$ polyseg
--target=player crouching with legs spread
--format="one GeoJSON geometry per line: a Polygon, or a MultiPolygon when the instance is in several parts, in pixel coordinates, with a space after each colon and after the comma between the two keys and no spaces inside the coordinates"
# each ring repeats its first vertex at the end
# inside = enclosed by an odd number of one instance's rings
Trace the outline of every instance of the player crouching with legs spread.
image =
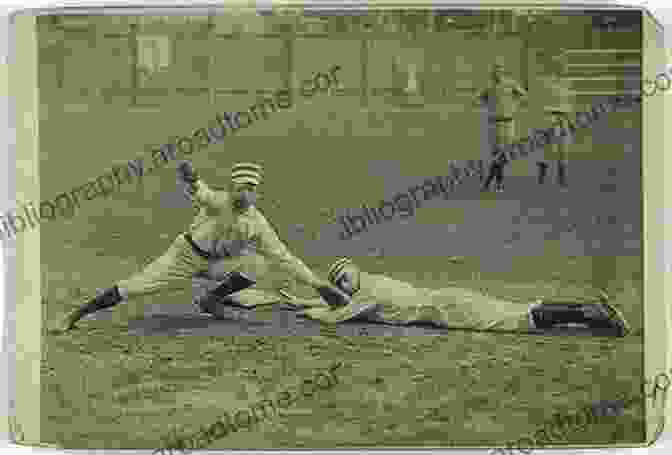
{"type": "Polygon", "coordinates": [[[187,232],[179,235],[165,253],[146,266],[143,270],[107,289],[64,317],[57,331],[71,330],[81,318],[102,309],[112,307],[130,298],[149,295],[170,289],[182,289],[192,286],[192,278],[206,274],[211,264],[215,262],[229,266],[229,272],[219,279],[217,294],[224,297],[255,285],[255,274],[263,273],[265,260],[271,261],[300,282],[312,286],[330,307],[347,306],[350,301],[347,295],[312,273],[305,264],[291,254],[262,213],[255,207],[257,186],[261,183],[262,168],[255,164],[243,163],[233,166],[229,191],[211,190],[197,175],[190,162],[185,161],[178,164],[178,177],[198,212],[187,232]]]}
{"type": "Polygon", "coordinates": [[[362,317],[371,322],[379,322],[397,325],[426,324],[444,328],[531,333],[581,333],[582,331],[597,335],[623,336],[630,331],[621,313],[606,302],[605,295],[597,302],[584,303],[541,301],[530,304],[510,301],[483,294],[474,290],[456,287],[449,287],[438,289],[424,289],[378,274],[364,273],[348,258],[333,263],[328,276],[332,283],[351,296],[352,302],[350,306],[334,311],[324,308],[323,304],[295,299],[295,303],[302,303],[308,308],[303,311],[307,317],[330,323],[336,323],[362,317]],[[357,313],[350,310],[357,307],[365,309],[357,313]],[[578,325],[585,330],[576,330],[572,325],[578,325]]]}

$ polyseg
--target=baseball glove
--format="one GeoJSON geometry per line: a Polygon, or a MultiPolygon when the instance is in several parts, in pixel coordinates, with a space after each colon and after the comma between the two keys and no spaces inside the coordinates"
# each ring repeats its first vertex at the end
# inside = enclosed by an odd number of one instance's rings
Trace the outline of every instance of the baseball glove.
{"type": "Polygon", "coordinates": [[[316,288],[316,290],[323,300],[333,309],[340,308],[349,305],[351,302],[350,298],[345,293],[334,287],[330,286],[321,286],[316,288]]]}
{"type": "Polygon", "coordinates": [[[190,161],[182,161],[177,165],[178,178],[182,181],[191,185],[192,185],[199,179],[198,175],[190,161]]]}

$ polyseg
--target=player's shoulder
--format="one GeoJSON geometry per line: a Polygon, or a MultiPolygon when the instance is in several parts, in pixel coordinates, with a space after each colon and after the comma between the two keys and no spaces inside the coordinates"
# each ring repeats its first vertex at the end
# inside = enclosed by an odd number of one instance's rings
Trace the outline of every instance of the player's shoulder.
{"type": "Polygon", "coordinates": [[[250,218],[268,222],[268,221],[264,215],[260,208],[255,205],[254,205],[248,208],[245,213],[250,218]]]}
{"type": "Polygon", "coordinates": [[[270,229],[274,229],[272,225],[259,208],[255,206],[251,206],[244,212],[243,217],[246,221],[257,226],[262,226],[270,229]]]}

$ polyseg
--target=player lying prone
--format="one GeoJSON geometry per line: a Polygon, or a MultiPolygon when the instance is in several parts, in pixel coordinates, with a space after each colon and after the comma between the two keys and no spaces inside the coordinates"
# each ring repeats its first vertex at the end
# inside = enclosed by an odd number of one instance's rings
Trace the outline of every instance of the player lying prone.
{"type": "MultiPolygon", "coordinates": [[[[417,288],[408,283],[392,279],[384,275],[362,272],[350,259],[340,259],[329,268],[328,280],[351,297],[351,305],[339,308],[331,308],[320,299],[302,299],[281,291],[285,302],[293,304],[304,316],[326,323],[335,324],[355,319],[397,325],[427,324],[443,328],[532,333],[588,333],[598,335],[625,336],[630,330],[622,314],[602,297],[598,301],[578,302],[556,302],[549,300],[538,300],[531,303],[515,302],[490,296],[467,288],[449,287],[438,289],[417,288]]],[[[250,307],[258,305],[283,301],[279,296],[272,297],[259,291],[247,290],[230,297],[228,303],[250,307]]],[[[211,294],[200,301],[201,308],[210,305],[211,310],[217,304],[211,294]]]]}

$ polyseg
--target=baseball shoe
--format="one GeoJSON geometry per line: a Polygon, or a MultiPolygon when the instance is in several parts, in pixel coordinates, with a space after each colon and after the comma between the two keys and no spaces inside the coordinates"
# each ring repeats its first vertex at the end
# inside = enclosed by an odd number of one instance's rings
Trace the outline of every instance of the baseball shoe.
{"type": "Polygon", "coordinates": [[[528,308],[528,316],[530,327],[537,331],[563,331],[568,329],[572,331],[588,331],[596,335],[606,335],[622,337],[632,332],[623,314],[611,304],[605,302],[576,304],[572,303],[546,303],[542,301],[537,301],[528,308]]]}
{"type": "Polygon", "coordinates": [[[100,289],[96,291],[96,297],[91,299],[76,309],[66,314],[61,320],[57,326],[52,332],[57,332],[61,333],[69,331],[76,327],[76,323],[84,317],[95,312],[118,305],[123,300],[118,287],[114,286],[107,289],[100,289]]]}
{"type": "Polygon", "coordinates": [[[53,334],[63,334],[72,330],[76,328],[76,324],[81,318],[81,312],[78,308],[69,312],[65,315],[51,328],[50,332],[53,334]]]}
{"type": "Polygon", "coordinates": [[[631,328],[627,322],[622,312],[612,305],[606,302],[587,304],[582,305],[585,318],[589,321],[589,327],[597,329],[604,329],[609,331],[613,331],[616,335],[621,337],[631,333],[631,328]]]}

